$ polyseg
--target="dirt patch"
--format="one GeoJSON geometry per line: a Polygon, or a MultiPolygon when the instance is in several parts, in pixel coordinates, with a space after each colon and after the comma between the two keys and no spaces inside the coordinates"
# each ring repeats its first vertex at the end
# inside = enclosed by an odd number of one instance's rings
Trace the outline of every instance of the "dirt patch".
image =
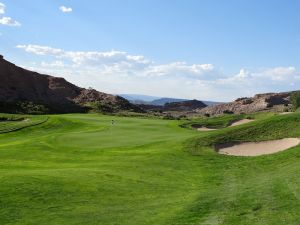
{"type": "Polygon", "coordinates": [[[300,139],[298,138],[284,138],[284,139],[268,141],[256,142],[233,143],[221,144],[216,146],[216,150],[221,154],[231,155],[238,156],[257,156],[261,155],[270,154],[286,150],[292,147],[296,146],[300,144],[300,139]]]}

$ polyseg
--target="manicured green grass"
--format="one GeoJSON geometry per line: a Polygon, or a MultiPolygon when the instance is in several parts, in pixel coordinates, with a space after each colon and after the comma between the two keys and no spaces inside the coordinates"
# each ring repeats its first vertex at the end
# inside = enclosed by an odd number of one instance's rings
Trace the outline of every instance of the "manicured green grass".
{"type": "MultiPolygon", "coordinates": [[[[245,125],[226,128],[211,132],[199,132],[178,126],[183,122],[154,119],[131,118],[81,114],[49,116],[47,121],[36,126],[32,126],[13,132],[0,134],[0,224],[79,224],[130,225],[207,224],[300,224],[300,146],[272,155],[256,157],[238,157],[218,155],[211,146],[217,143],[230,141],[251,140],[264,140],[288,137],[300,137],[300,113],[282,116],[267,114],[252,115],[257,121],[245,125]]],[[[226,121],[230,118],[212,120],[226,121]]],[[[231,115],[230,120],[236,118],[231,115]]]]}

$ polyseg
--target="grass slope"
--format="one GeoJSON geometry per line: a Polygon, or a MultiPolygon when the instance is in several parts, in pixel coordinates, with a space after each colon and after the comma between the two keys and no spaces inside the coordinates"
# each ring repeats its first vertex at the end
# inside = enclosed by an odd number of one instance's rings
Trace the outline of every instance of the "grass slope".
{"type": "MultiPolygon", "coordinates": [[[[249,158],[245,158],[219,155],[211,148],[215,143],[244,140],[266,140],[292,136],[300,138],[300,114],[283,115],[254,115],[257,121],[237,127],[232,127],[210,132],[199,132],[189,129],[179,128],[179,121],[74,114],[50,116],[48,120],[40,125],[0,135],[0,224],[103,224],[107,225],[120,224],[154,224],[158,225],[181,224],[299,224],[300,218],[300,147],[272,155],[249,158]],[[116,121],[115,125],[110,124],[112,119],[116,121]]],[[[235,117],[226,119],[210,119],[210,124],[224,124],[235,117]]]]}
{"type": "Polygon", "coordinates": [[[7,133],[23,129],[28,127],[35,126],[39,125],[47,121],[48,117],[44,116],[25,116],[9,114],[0,114],[0,134],[3,133],[7,133]]]}

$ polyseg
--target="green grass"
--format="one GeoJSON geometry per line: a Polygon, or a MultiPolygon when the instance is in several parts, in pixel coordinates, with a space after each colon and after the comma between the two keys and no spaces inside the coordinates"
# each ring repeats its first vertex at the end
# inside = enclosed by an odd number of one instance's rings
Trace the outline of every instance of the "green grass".
{"type": "MultiPolygon", "coordinates": [[[[106,116],[82,114],[64,115],[54,115],[49,117],[31,116],[30,121],[36,120],[42,122],[35,126],[29,126],[13,132],[0,134],[0,224],[90,224],[119,225],[218,224],[300,224],[300,146],[272,155],[249,158],[218,155],[212,147],[216,143],[236,141],[265,140],[287,137],[300,137],[300,113],[281,116],[270,114],[257,114],[252,116],[257,121],[242,126],[230,127],[211,132],[200,132],[179,127],[181,121],[106,116]],[[115,125],[110,124],[112,119],[116,121],[115,125]]],[[[229,121],[239,118],[231,115],[223,118],[212,118],[208,120],[186,121],[185,124],[198,123],[224,124],[229,121]]],[[[12,122],[17,126],[24,120],[12,122]]]]}

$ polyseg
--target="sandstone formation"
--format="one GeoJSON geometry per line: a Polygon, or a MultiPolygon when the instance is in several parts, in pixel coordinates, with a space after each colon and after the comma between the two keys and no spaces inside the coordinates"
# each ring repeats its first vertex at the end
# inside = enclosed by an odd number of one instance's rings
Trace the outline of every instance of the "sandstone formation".
{"type": "Polygon", "coordinates": [[[251,113],[263,111],[282,111],[290,106],[290,96],[292,92],[285,92],[283,93],[274,93],[258,94],[251,98],[241,98],[237,99],[233,102],[227,103],[211,106],[201,109],[197,109],[196,112],[205,115],[217,115],[226,113],[230,114],[231,113],[237,114],[246,113],[251,113]]]}

